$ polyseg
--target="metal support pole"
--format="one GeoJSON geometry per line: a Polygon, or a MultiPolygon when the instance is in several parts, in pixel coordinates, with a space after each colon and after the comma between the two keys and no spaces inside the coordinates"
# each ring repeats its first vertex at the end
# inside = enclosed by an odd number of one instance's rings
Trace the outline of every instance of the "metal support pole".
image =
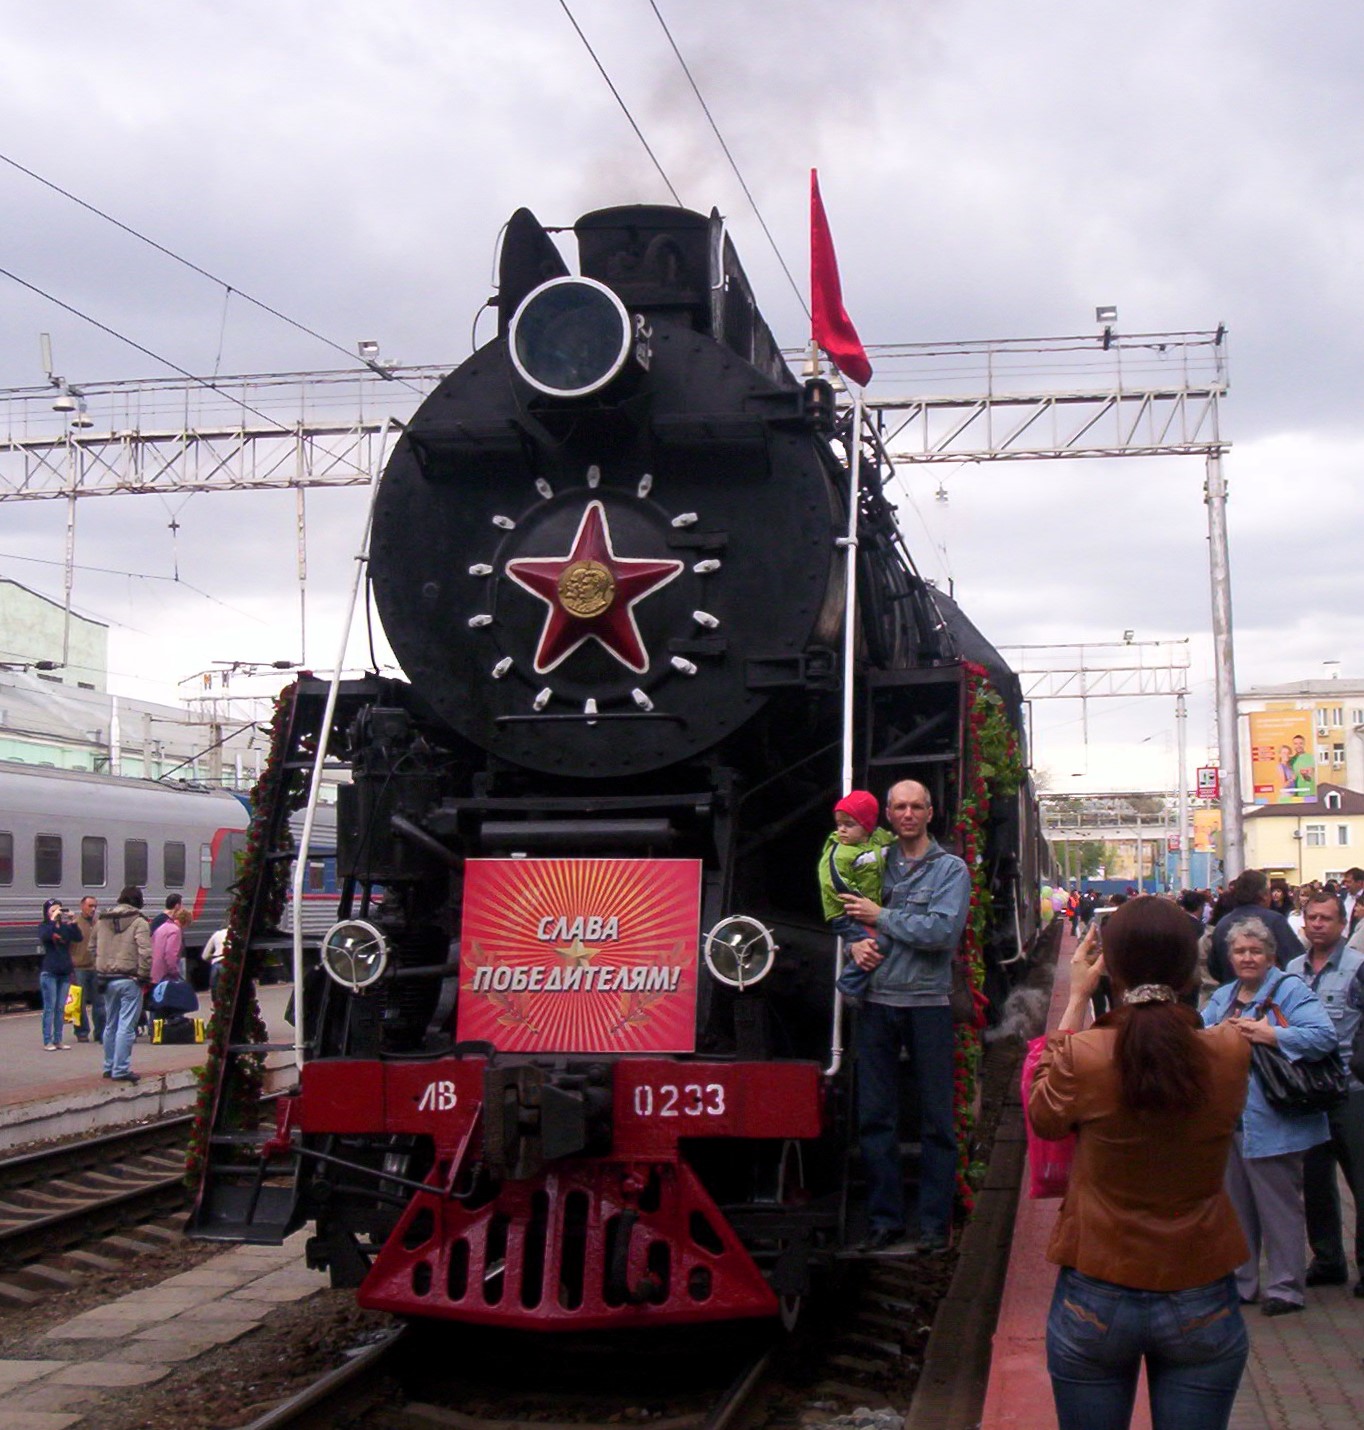
{"type": "Polygon", "coordinates": [[[1137,891],[1139,895],[1144,892],[1143,883],[1144,846],[1142,835],[1141,816],[1138,813],[1136,828],[1136,861],[1137,891]]]}
{"type": "Polygon", "coordinates": [[[1223,878],[1227,883],[1244,869],[1244,847],[1239,760],[1239,742],[1233,648],[1229,552],[1226,523],[1226,485],[1218,450],[1207,455],[1205,497],[1208,510],[1209,550],[1220,775],[1223,846],[1223,878]]]}
{"type": "Polygon", "coordinates": [[[1178,804],[1178,879],[1180,890],[1190,888],[1190,843],[1187,768],[1187,709],[1185,692],[1176,694],[1176,721],[1178,761],[1177,782],[1178,804]]]}
{"type": "Polygon", "coordinates": [[[305,491],[301,485],[296,490],[296,524],[297,560],[300,606],[300,666],[307,667],[306,647],[306,591],[307,569],[305,491]]]}
{"type": "Polygon", "coordinates": [[[64,612],[61,662],[64,668],[70,661],[70,639],[72,608],[72,595],[74,578],[76,507],[75,486],[75,465],[77,454],[73,446],[70,456],[72,465],[71,476],[72,488],[67,497],[67,512],[64,561],[64,612]]]}

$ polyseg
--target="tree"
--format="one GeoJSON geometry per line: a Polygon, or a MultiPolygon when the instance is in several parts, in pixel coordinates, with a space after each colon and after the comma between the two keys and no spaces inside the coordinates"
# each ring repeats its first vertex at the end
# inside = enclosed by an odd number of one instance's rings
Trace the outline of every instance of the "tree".
{"type": "Polygon", "coordinates": [[[1063,870],[1069,867],[1069,877],[1075,879],[1094,876],[1102,869],[1107,869],[1117,862],[1117,850],[1100,840],[1067,840],[1056,842],[1055,855],[1058,866],[1063,870]],[[1063,854],[1061,848],[1063,842],[1067,852],[1063,854]]]}

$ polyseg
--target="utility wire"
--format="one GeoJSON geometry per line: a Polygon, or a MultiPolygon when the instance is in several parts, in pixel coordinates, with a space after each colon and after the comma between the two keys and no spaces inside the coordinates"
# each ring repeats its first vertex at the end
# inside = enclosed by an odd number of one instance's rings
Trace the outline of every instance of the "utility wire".
{"type": "Polygon", "coordinates": [[[559,0],[559,4],[581,40],[642,145],[645,149],[676,204],[684,208],[683,202],[643,134],[605,68],[570,10],[566,0],[559,0]]]}
{"type": "Polygon", "coordinates": [[[195,375],[167,358],[157,353],[5,268],[0,267],[0,275],[7,278],[168,368],[193,383],[204,387],[225,398],[270,425],[279,428],[282,435],[294,435],[290,428],[222,388],[214,381],[195,375]]]}
{"type": "Polygon", "coordinates": [[[165,781],[177,771],[193,764],[202,757],[223,746],[230,740],[248,731],[264,731],[268,726],[263,722],[251,721],[224,735],[218,740],[195,752],[168,770],[162,772],[155,777],[157,782],[165,781]]]}
{"type": "MultiPolygon", "coordinates": [[[[112,575],[145,581],[162,581],[177,585],[211,602],[248,619],[267,625],[271,622],[224,601],[180,578],[153,573],[139,572],[94,566],[77,563],[71,569],[91,573],[112,575]]],[[[41,558],[12,553],[0,552],[0,559],[25,562],[43,565],[65,567],[66,562],[48,558],[41,558]]]]}
{"type": "Polygon", "coordinates": [[[362,364],[386,380],[398,380],[377,361],[361,358],[346,348],[226,281],[20,163],[6,154],[0,153],[1,161],[166,256],[224,288],[228,294],[233,293],[268,314],[346,356],[350,362],[362,364]]]}
{"type": "Polygon", "coordinates": [[[717,139],[771,247],[807,318],[812,316],[804,293],[794,277],[749,188],[710,110],[655,1],[648,1],[717,139]]]}

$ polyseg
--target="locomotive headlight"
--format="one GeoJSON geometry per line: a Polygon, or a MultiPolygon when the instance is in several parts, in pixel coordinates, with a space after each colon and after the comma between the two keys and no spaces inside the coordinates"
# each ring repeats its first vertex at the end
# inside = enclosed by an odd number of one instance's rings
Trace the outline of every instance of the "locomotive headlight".
{"type": "Polygon", "coordinates": [[[357,991],[373,984],[384,973],[388,960],[388,947],[386,937],[370,923],[360,920],[347,920],[332,926],[323,940],[320,953],[322,966],[330,977],[347,990],[357,991]]]}
{"type": "Polygon", "coordinates": [[[704,938],[703,955],[708,969],[717,980],[742,991],[762,980],[771,970],[774,964],[777,947],[770,930],[758,920],[745,915],[731,915],[719,921],[704,938]]]}
{"type": "Polygon", "coordinates": [[[632,338],[630,317],[617,295],[600,282],[586,278],[560,277],[543,284],[523,300],[510,322],[508,341],[510,358],[519,375],[539,392],[561,399],[581,398],[601,390],[618,375],[631,354],[632,338]]]}

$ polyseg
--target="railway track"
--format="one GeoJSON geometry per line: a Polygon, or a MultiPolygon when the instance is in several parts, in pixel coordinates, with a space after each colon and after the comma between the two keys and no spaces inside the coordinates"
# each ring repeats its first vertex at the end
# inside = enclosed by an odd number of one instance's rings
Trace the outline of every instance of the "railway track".
{"type": "Polygon", "coordinates": [[[517,1430],[533,1420],[536,1430],[616,1430],[623,1424],[647,1425],[649,1430],[731,1430],[761,1390],[775,1356],[770,1343],[760,1344],[742,1359],[737,1371],[718,1392],[676,1393],[647,1397],[657,1409],[641,1410],[639,1393],[598,1390],[585,1397],[581,1392],[554,1390],[491,1392],[486,1385],[445,1378],[433,1380],[419,1331],[403,1328],[357,1353],[349,1363],[325,1375],[253,1421],[244,1430],[328,1430],[342,1422],[356,1430],[517,1430]],[[415,1383],[421,1388],[409,1396],[403,1387],[415,1383]]]}
{"type": "Polygon", "coordinates": [[[127,1226],[176,1211],[185,1206],[184,1151],[192,1118],[183,1115],[0,1159],[0,1270],[10,1271],[56,1251],[66,1250],[127,1226]]]}

